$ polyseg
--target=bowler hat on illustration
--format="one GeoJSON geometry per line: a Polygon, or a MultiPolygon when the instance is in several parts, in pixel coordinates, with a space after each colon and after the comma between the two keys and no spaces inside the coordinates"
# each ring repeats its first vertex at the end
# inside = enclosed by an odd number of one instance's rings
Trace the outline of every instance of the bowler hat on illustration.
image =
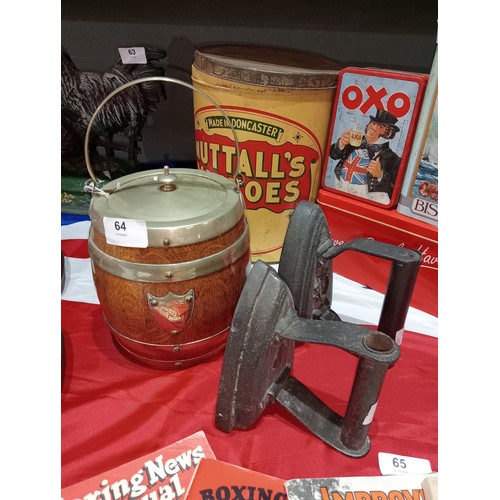
{"type": "Polygon", "coordinates": [[[382,109],[377,109],[376,116],[370,116],[370,120],[377,123],[384,125],[388,125],[393,126],[397,133],[400,129],[395,124],[397,123],[397,119],[394,115],[387,111],[382,109]]]}

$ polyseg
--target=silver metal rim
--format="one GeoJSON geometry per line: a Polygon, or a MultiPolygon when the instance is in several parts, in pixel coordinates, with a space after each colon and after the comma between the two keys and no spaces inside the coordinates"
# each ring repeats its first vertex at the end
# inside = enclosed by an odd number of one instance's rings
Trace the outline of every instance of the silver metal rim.
{"type": "MultiPolygon", "coordinates": [[[[151,220],[145,220],[148,239],[148,247],[156,247],[161,248],[165,247],[165,241],[168,240],[168,246],[179,246],[197,243],[211,239],[232,229],[238,222],[244,214],[244,205],[241,191],[235,190],[233,183],[228,179],[217,174],[203,171],[178,168],[169,171],[176,174],[181,182],[189,182],[190,178],[199,179],[206,179],[215,183],[219,187],[225,190],[225,197],[218,206],[212,206],[209,213],[173,222],[163,219],[159,222],[151,220]]],[[[110,207],[110,201],[107,197],[95,196],[92,200],[89,211],[93,227],[104,235],[103,217],[121,218],[139,218],[133,214],[129,214],[125,216],[110,207]]],[[[106,184],[112,191],[121,196],[116,186],[124,181],[133,184],[135,174],[131,174],[106,184]]],[[[149,179],[155,179],[163,171],[159,170],[150,170],[140,176],[140,181],[144,183],[149,179]]]]}
{"type": "Polygon", "coordinates": [[[107,272],[121,278],[139,282],[178,282],[198,278],[218,271],[239,260],[249,250],[249,236],[248,225],[246,221],[242,235],[232,244],[221,251],[199,259],[184,262],[169,264],[151,264],[131,262],[115,258],[105,253],[95,245],[91,234],[88,241],[90,256],[95,265],[107,272]]]}

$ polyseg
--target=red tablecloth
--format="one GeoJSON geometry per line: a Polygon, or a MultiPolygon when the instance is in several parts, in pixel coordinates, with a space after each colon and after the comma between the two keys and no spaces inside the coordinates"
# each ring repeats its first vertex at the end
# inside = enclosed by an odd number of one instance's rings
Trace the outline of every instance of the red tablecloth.
{"type": "MultiPolygon", "coordinates": [[[[405,333],[399,361],[387,374],[375,416],[370,428],[371,448],[366,457],[354,459],[344,456],[314,436],[277,403],[269,406],[262,417],[252,428],[225,433],[214,427],[214,415],[223,354],[203,364],[178,371],[162,371],[141,366],[123,356],[117,349],[102,316],[100,306],[62,300],[62,328],[66,350],[62,395],[62,488],[98,474],[184,438],[199,430],[203,430],[217,458],[221,460],[281,478],[379,475],[378,451],[428,459],[434,471],[438,469],[438,373],[437,338],[409,332],[405,333]]],[[[335,348],[304,343],[295,350],[294,376],[310,389],[335,411],[343,416],[350,394],[357,358],[335,348]]]]}
{"type": "MultiPolygon", "coordinates": [[[[63,219],[62,249],[69,268],[61,302],[61,321],[65,352],[61,407],[62,443],[62,487],[69,486],[152,452],[202,430],[218,459],[283,479],[314,477],[380,475],[377,452],[382,452],[428,459],[434,472],[438,470],[438,343],[435,331],[429,336],[421,333],[434,328],[435,321],[421,323],[420,333],[405,332],[399,360],[386,376],[375,415],[369,431],[372,446],[368,454],[361,458],[348,458],[324,443],[312,434],[278,403],[268,406],[262,417],[252,428],[225,433],[215,428],[215,408],[223,354],[199,365],[178,371],[163,371],[145,367],[126,358],[115,346],[96,299],[90,271],[87,237],[89,220],[75,223],[63,219]]],[[[336,348],[303,343],[295,351],[294,376],[339,414],[344,415],[354,378],[357,358],[336,348]]],[[[351,298],[369,312],[373,309],[369,291],[357,285],[351,298]]],[[[347,310],[349,303],[341,302],[340,307],[347,310]]]]}

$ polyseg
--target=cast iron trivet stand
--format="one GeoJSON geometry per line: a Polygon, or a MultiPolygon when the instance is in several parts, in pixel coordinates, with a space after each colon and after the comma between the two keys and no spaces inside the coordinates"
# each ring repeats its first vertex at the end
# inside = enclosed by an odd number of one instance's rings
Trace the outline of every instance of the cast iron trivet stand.
{"type": "Polygon", "coordinates": [[[332,447],[351,457],[361,457],[369,451],[370,441],[368,435],[387,370],[398,360],[400,352],[395,339],[398,332],[403,328],[421,258],[419,253],[367,240],[355,240],[341,247],[333,248],[322,210],[309,202],[299,204],[291,221],[279,267],[280,274],[261,261],[255,263],[247,279],[235,312],[224,356],[216,410],[215,426],[226,432],[250,427],[258,420],[269,403],[277,401],[305,425],[313,433],[332,447]],[[380,322],[391,335],[342,321],[330,308],[331,296],[331,257],[349,249],[355,250],[393,260],[393,265],[380,322]],[[346,413],[344,418],[332,410],[291,374],[296,342],[309,342],[337,347],[359,357],[358,365],[346,413]],[[399,283],[402,278],[411,291],[402,289],[399,283]],[[316,319],[331,319],[334,321],[316,321],[316,319]],[[285,283],[285,278],[289,280],[290,286],[285,283]]]}

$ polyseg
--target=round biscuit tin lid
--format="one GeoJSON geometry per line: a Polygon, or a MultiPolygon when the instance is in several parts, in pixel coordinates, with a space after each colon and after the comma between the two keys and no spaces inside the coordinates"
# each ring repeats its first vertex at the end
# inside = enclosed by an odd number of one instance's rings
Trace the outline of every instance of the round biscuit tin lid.
{"type": "Polygon", "coordinates": [[[232,229],[245,213],[241,192],[233,181],[213,172],[182,168],[171,168],[166,167],[162,170],[151,170],[127,175],[114,180],[104,185],[92,199],[89,212],[93,228],[104,234],[106,219],[139,221],[147,229],[148,247],[163,247],[165,238],[169,240],[170,247],[202,242],[218,236],[232,229]]]}
{"type": "Polygon", "coordinates": [[[318,54],[282,47],[277,47],[246,44],[213,44],[198,47],[195,52],[193,66],[211,75],[225,79],[250,84],[292,88],[318,88],[333,87],[337,85],[338,75],[343,66],[338,62],[318,54]]]}

